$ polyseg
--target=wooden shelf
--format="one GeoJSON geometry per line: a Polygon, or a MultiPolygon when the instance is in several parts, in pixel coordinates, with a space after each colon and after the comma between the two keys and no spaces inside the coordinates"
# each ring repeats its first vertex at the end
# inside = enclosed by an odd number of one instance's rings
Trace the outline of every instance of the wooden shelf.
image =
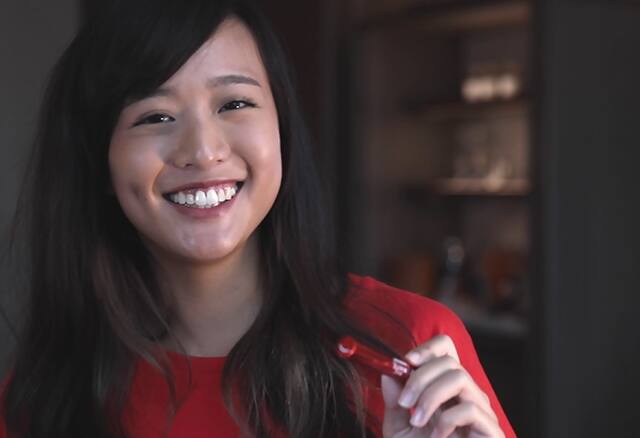
{"type": "Polygon", "coordinates": [[[523,179],[491,179],[485,178],[481,179],[477,178],[450,178],[437,180],[433,186],[433,191],[438,194],[449,196],[467,196],[496,197],[523,197],[529,195],[531,191],[530,181],[523,179]]]}
{"type": "Polygon", "coordinates": [[[531,6],[528,0],[449,0],[451,1],[421,2],[415,2],[411,5],[407,5],[401,8],[387,11],[380,11],[363,19],[359,28],[364,31],[391,30],[401,29],[400,30],[442,33],[457,32],[467,32],[523,25],[529,22],[531,14],[531,6]]]}

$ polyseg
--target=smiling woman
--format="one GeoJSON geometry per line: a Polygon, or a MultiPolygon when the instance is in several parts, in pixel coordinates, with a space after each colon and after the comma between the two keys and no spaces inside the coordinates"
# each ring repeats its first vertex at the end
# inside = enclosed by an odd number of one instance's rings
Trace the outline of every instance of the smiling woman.
{"type": "Polygon", "coordinates": [[[286,436],[290,437],[441,436],[501,437],[514,435],[484,373],[463,325],[450,311],[434,302],[390,287],[371,279],[347,274],[340,268],[313,164],[311,151],[284,56],[268,25],[250,2],[239,0],[177,2],[173,0],[109,1],[79,33],[54,70],[43,107],[38,139],[24,187],[20,215],[32,273],[27,317],[9,379],[2,391],[0,437],[181,437],[286,436]],[[385,356],[403,356],[413,370],[405,384],[384,377],[366,363],[353,364],[336,353],[337,341],[346,335],[385,356]],[[40,198],[37,210],[25,200],[40,198]]]}
{"type": "MultiPolygon", "coordinates": [[[[260,54],[248,28],[239,19],[226,19],[211,38],[166,82],[155,92],[124,107],[114,129],[109,148],[109,160],[111,179],[116,196],[125,214],[139,232],[154,257],[174,279],[175,284],[184,284],[180,274],[168,268],[168,258],[180,257],[187,261],[195,259],[205,263],[227,258],[232,265],[241,267],[245,275],[256,278],[255,253],[257,249],[257,234],[253,233],[272,207],[280,186],[282,174],[278,117],[267,74],[260,58],[260,54]],[[239,183],[243,189],[231,198],[231,191],[237,191],[239,183]],[[173,196],[178,196],[178,203],[168,201],[173,196]],[[228,197],[233,201],[218,203],[228,197]]],[[[203,284],[215,284],[222,276],[208,266],[202,278],[203,284]]],[[[247,288],[253,293],[258,293],[258,284],[247,288]]]]}

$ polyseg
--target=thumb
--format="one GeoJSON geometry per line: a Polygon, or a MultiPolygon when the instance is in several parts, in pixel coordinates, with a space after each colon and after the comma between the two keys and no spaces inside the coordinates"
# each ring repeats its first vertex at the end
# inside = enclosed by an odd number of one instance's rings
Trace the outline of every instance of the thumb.
{"type": "Polygon", "coordinates": [[[410,411],[402,407],[397,403],[402,389],[402,385],[391,377],[382,374],[381,379],[381,389],[385,405],[385,409],[383,425],[383,431],[386,436],[393,436],[400,432],[410,428],[409,423],[410,411]]]}

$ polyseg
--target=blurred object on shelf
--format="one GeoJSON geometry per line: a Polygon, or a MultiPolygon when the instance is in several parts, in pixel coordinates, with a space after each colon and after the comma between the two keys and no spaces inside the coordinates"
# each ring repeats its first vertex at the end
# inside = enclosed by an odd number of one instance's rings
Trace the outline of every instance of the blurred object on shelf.
{"type": "Polygon", "coordinates": [[[461,94],[464,100],[469,103],[489,102],[497,100],[510,100],[520,96],[522,89],[522,80],[519,67],[514,63],[505,62],[501,64],[472,65],[461,85],[461,94]]]}
{"type": "Polygon", "coordinates": [[[443,193],[462,194],[466,193],[519,195],[528,193],[529,187],[528,181],[521,175],[526,167],[525,154],[514,152],[522,149],[526,149],[526,145],[518,144],[518,137],[514,138],[511,144],[498,144],[496,132],[501,128],[480,122],[459,124],[455,132],[454,141],[456,148],[453,159],[452,178],[442,179],[436,182],[436,190],[443,193]],[[514,163],[515,159],[521,162],[514,163]]]}
{"type": "Polygon", "coordinates": [[[493,100],[495,96],[494,83],[494,79],[492,76],[479,75],[475,76],[470,76],[463,81],[461,92],[464,100],[470,103],[489,101],[493,100]]]}
{"type": "Polygon", "coordinates": [[[465,291],[463,279],[463,269],[466,259],[466,253],[462,242],[460,238],[454,236],[446,237],[443,245],[444,255],[444,259],[443,268],[439,283],[437,294],[438,300],[446,304],[454,303],[465,291]]]}
{"type": "Polygon", "coordinates": [[[493,311],[515,311],[522,305],[524,292],[523,287],[526,280],[527,264],[527,259],[523,252],[494,247],[487,250],[482,257],[482,264],[481,268],[484,282],[488,295],[488,302],[489,308],[493,311]]]}
{"type": "Polygon", "coordinates": [[[521,338],[528,333],[526,317],[526,275],[527,263],[526,256],[520,251],[494,247],[487,249],[479,256],[473,259],[466,252],[461,239],[457,237],[448,237],[444,243],[445,257],[436,298],[455,312],[472,331],[512,338],[521,338]]]}
{"type": "Polygon", "coordinates": [[[453,135],[453,150],[451,176],[436,182],[437,191],[467,193],[518,195],[526,195],[530,189],[527,177],[529,164],[528,153],[528,132],[527,113],[520,111],[490,119],[480,118],[455,124],[453,135]]]}
{"type": "Polygon", "coordinates": [[[433,257],[425,253],[411,253],[399,256],[392,257],[385,261],[383,265],[383,277],[396,287],[428,296],[433,295],[435,291],[437,274],[433,257]]]}
{"type": "Polygon", "coordinates": [[[490,169],[491,159],[488,146],[490,139],[489,127],[483,123],[465,123],[458,126],[454,133],[454,141],[456,146],[456,150],[453,162],[453,178],[482,178],[486,176],[490,169]]]}

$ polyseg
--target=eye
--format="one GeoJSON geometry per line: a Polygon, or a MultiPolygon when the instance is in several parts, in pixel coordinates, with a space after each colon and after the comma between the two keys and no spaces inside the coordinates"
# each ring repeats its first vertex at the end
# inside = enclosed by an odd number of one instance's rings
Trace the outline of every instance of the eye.
{"type": "Polygon", "coordinates": [[[223,106],[222,107],[219,112],[223,112],[237,110],[249,107],[250,108],[256,107],[256,105],[252,102],[248,100],[234,100],[232,101],[227,103],[223,106]]]}
{"type": "Polygon", "coordinates": [[[147,116],[136,122],[133,126],[136,126],[148,124],[160,124],[167,123],[175,121],[175,119],[168,115],[160,113],[156,113],[147,116]]]}

